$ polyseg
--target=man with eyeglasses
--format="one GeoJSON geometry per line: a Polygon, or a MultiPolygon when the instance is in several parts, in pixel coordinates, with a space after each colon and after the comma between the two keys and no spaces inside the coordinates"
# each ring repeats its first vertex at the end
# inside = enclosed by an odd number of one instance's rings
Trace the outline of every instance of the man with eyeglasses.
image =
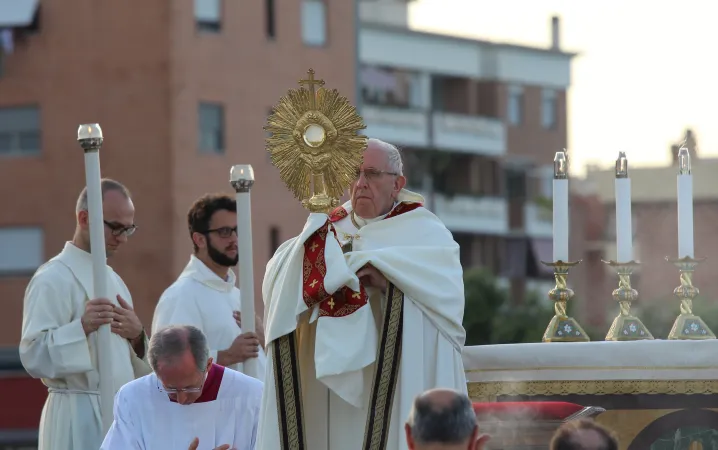
{"type": "Polygon", "coordinates": [[[219,365],[239,370],[243,362],[250,358],[258,358],[258,368],[261,375],[265,370],[266,356],[262,347],[262,320],[258,316],[254,318],[258,333],[242,333],[240,310],[240,291],[236,285],[236,275],[232,269],[238,262],[236,202],[231,196],[219,194],[207,194],[195,201],[188,213],[188,226],[193,252],[187,265],[177,279],[160,297],[153,316],[152,331],[170,325],[185,324],[195,326],[205,334],[209,343],[212,358],[219,365]]]}
{"type": "Polygon", "coordinates": [[[121,388],[116,397],[113,423],[99,450],[195,450],[199,448],[221,450],[255,450],[258,420],[262,393],[262,382],[239,372],[228,369],[214,363],[205,335],[198,328],[188,325],[177,325],[155,330],[149,344],[149,363],[155,372],[131,382],[121,388]]]}
{"type": "Polygon", "coordinates": [[[446,388],[467,392],[461,353],[466,335],[463,327],[464,297],[463,273],[459,258],[459,247],[443,223],[422,205],[424,198],[405,189],[402,159],[396,146],[370,138],[351,190],[351,200],[329,214],[311,214],[300,235],[282,244],[267,265],[263,286],[268,356],[258,447],[266,449],[301,448],[302,443],[311,450],[332,450],[342,448],[382,448],[388,450],[407,449],[401,418],[408,416],[414,397],[431,388],[446,388]]]}
{"type": "MultiPolygon", "coordinates": [[[[112,298],[92,299],[93,267],[91,254],[87,192],[86,188],[81,192],[76,205],[77,226],[72,241],[66,243],[63,250],[36,271],[25,292],[21,343],[19,349],[22,365],[31,376],[42,379],[49,391],[39,426],[39,450],[96,450],[102,442],[102,425],[100,421],[98,350],[94,332],[102,325],[111,324],[110,351],[112,355],[112,373],[101,375],[111,377],[115,393],[124,384],[150,372],[145,356],[146,338],[142,324],[133,310],[130,292],[120,276],[109,267],[108,287],[112,298]]],[[[135,231],[133,203],[128,189],[116,180],[102,179],[101,183],[107,257],[111,258],[135,231]]]]}

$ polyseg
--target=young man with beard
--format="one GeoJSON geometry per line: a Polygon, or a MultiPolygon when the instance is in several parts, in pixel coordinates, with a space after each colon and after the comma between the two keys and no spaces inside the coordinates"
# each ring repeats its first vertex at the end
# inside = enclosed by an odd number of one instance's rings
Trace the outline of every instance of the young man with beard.
{"type": "Polygon", "coordinates": [[[152,332],[171,325],[191,325],[201,330],[207,338],[211,358],[219,365],[239,370],[238,364],[250,358],[259,358],[259,375],[263,376],[266,358],[262,345],[262,321],[255,317],[257,333],[242,333],[240,318],[240,292],[236,285],[236,274],[230,269],[238,263],[236,205],[234,198],[219,194],[208,194],[197,200],[188,211],[188,227],[194,250],[189,262],[178,278],[162,295],[156,307],[152,325],[152,332]]]}

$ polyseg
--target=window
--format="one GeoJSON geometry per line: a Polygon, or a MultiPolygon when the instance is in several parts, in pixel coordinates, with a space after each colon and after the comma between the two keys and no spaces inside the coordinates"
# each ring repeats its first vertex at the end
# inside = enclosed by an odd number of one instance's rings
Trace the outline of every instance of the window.
{"type": "Polygon", "coordinates": [[[206,153],[223,154],[225,150],[224,131],[224,111],[222,105],[213,103],[200,103],[198,112],[199,118],[198,148],[201,153],[206,153]]]}
{"type": "Polygon", "coordinates": [[[508,94],[507,115],[507,119],[511,125],[518,125],[522,123],[523,117],[524,96],[523,89],[519,86],[510,86],[508,94]]]}
{"type": "Polygon", "coordinates": [[[41,149],[41,139],[40,116],[39,108],[36,106],[26,106],[22,107],[6,107],[0,108],[0,156],[7,155],[13,156],[18,155],[36,155],[40,153],[41,149]]]}
{"type": "Polygon", "coordinates": [[[202,31],[217,32],[221,30],[221,13],[222,7],[221,0],[194,0],[196,25],[198,30],[202,31]]]}
{"type": "Polygon", "coordinates": [[[270,259],[275,253],[280,245],[280,231],[278,227],[272,226],[270,229],[270,259]]]}
{"type": "Polygon", "coordinates": [[[326,45],[327,35],[326,4],[321,0],[304,0],[302,3],[301,17],[302,23],[302,39],[305,44],[311,46],[321,46],[326,45]]]}
{"type": "Polygon", "coordinates": [[[0,253],[0,274],[5,275],[23,275],[32,274],[40,265],[44,263],[44,240],[43,229],[36,227],[4,227],[0,229],[0,253]]]}
{"type": "Polygon", "coordinates": [[[360,69],[360,80],[362,88],[362,97],[366,105],[392,106],[404,108],[421,108],[426,104],[428,99],[424,99],[422,88],[422,79],[421,74],[400,69],[371,66],[365,66],[360,69]]]}
{"type": "Polygon", "coordinates": [[[268,38],[273,40],[276,36],[275,1],[273,0],[265,0],[265,18],[266,34],[268,38]]]}
{"type": "Polygon", "coordinates": [[[544,129],[551,129],[555,128],[557,120],[557,94],[555,90],[546,89],[542,91],[542,107],[541,111],[542,117],[542,124],[544,129]]]}
{"type": "Polygon", "coordinates": [[[510,199],[525,199],[527,194],[526,178],[526,174],[524,171],[515,169],[508,169],[505,171],[506,189],[507,197],[510,199]]]}

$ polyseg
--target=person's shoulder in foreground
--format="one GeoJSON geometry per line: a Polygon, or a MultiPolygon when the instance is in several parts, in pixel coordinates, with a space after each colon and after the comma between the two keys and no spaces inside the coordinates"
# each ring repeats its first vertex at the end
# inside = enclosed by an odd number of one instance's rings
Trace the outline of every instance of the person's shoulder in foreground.
{"type": "Polygon", "coordinates": [[[264,386],[263,382],[257,379],[230,368],[224,367],[224,372],[222,380],[223,384],[229,385],[231,383],[234,387],[229,395],[246,398],[251,403],[255,402],[260,403],[264,386]]]}
{"type": "Polygon", "coordinates": [[[153,372],[133,380],[121,386],[116,395],[116,403],[123,399],[131,398],[133,402],[139,401],[144,402],[150,402],[153,398],[151,394],[156,393],[153,391],[159,391],[157,387],[158,385],[157,379],[153,372]]]}

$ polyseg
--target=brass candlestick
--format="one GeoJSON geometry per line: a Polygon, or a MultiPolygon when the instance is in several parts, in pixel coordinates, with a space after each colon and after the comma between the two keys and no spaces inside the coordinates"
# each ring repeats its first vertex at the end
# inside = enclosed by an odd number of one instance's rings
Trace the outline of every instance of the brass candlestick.
{"type": "Polygon", "coordinates": [[[614,320],[604,340],[614,341],[653,340],[654,338],[639,318],[631,314],[631,303],[638,299],[638,292],[631,287],[630,278],[633,272],[641,263],[634,261],[625,263],[621,263],[614,261],[602,261],[615,269],[619,277],[619,287],[612,292],[613,299],[618,302],[620,309],[619,314],[614,320]]]}
{"type": "Polygon", "coordinates": [[[587,342],[591,340],[576,320],[566,314],[567,302],[573,297],[574,293],[567,285],[567,277],[570,268],[580,263],[582,261],[570,262],[559,261],[551,263],[541,261],[545,265],[553,268],[556,286],[548,292],[548,296],[554,303],[555,314],[551,320],[543,336],[543,342],[587,342]]]}
{"type": "Polygon", "coordinates": [[[680,272],[680,285],[674,289],[674,294],[680,301],[680,313],[674,323],[668,337],[669,340],[697,340],[716,339],[715,335],[699,316],[693,314],[692,307],[693,300],[699,293],[699,289],[693,286],[692,279],[694,270],[699,263],[705,260],[705,258],[695,259],[688,257],[677,259],[671,259],[667,257],[666,260],[672,263],[678,267],[680,272]]]}

